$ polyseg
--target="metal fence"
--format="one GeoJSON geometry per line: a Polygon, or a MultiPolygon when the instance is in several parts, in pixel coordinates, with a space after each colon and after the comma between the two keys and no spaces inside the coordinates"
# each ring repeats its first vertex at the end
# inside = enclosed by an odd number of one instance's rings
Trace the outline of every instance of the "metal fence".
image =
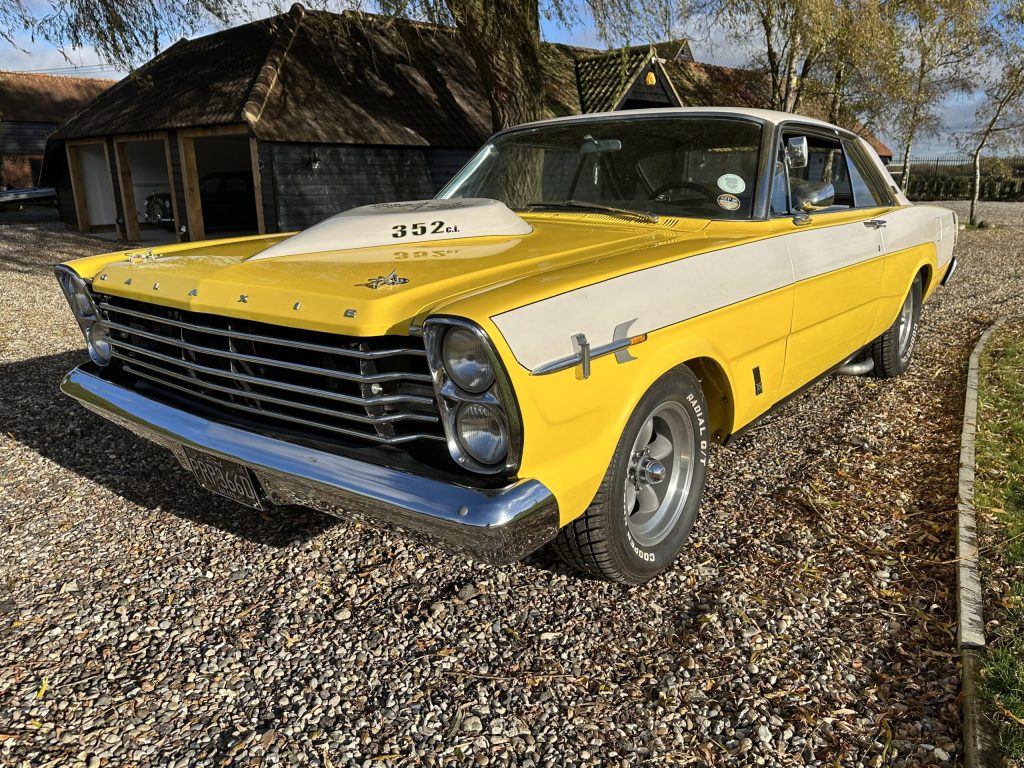
{"type": "MultiPolygon", "coordinates": [[[[908,195],[912,200],[936,200],[971,199],[974,174],[973,161],[969,156],[948,158],[928,159],[915,158],[911,160],[908,195]]],[[[1008,157],[982,157],[981,162],[980,198],[984,200],[1024,200],[1024,156],[1008,157]]],[[[903,185],[903,168],[901,163],[889,165],[889,170],[898,184],[903,185]]]]}

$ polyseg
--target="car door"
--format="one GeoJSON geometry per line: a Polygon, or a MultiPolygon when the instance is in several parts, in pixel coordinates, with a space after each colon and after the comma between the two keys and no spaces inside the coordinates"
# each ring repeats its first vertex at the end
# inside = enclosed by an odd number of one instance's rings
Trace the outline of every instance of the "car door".
{"type": "Polygon", "coordinates": [[[881,284],[881,295],[869,337],[873,339],[882,334],[895,320],[906,298],[909,285],[921,262],[935,249],[936,264],[941,274],[951,258],[956,236],[956,220],[950,212],[927,206],[902,206],[897,203],[883,174],[868,154],[871,150],[861,142],[850,141],[849,153],[852,169],[855,174],[855,189],[859,183],[862,197],[867,201],[873,200],[879,209],[871,215],[881,233],[885,264],[881,284]]]}
{"type": "Polygon", "coordinates": [[[807,138],[807,162],[802,168],[786,163],[785,173],[776,176],[776,183],[786,183],[784,195],[773,190],[773,210],[777,215],[782,204],[788,208],[781,216],[789,221],[786,237],[794,272],[794,306],[781,393],[789,394],[832,368],[867,343],[876,313],[884,267],[884,248],[880,226],[875,217],[880,211],[874,200],[859,194],[851,172],[847,149],[837,132],[791,124],[782,132],[783,143],[801,135],[807,138]],[[794,201],[808,185],[830,182],[836,193],[829,207],[809,212],[794,210],[794,201]]]}

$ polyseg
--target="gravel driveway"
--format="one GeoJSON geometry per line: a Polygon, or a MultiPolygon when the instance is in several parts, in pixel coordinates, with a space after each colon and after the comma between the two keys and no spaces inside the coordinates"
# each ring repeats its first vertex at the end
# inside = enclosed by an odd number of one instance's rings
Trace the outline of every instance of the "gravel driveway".
{"type": "Polygon", "coordinates": [[[0,765],[514,765],[523,766],[760,765],[926,766],[958,761],[958,686],[953,623],[954,495],[963,380],[969,348],[996,315],[1024,311],[1024,229],[962,232],[958,278],[927,305],[915,366],[899,381],[832,377],[730,448],[716,450],[705,502],[690,549],[666,575],[631,590],[570,575],[546,553],[505,569],[482,566],[383,533],[304,512],[261,516],[201,491],[169,455],[84,411],[57,393],[59,376],[84,358],[81,339],[49,270],[54,262],[110,246],[43,227],[0,227],[0,765]]]}

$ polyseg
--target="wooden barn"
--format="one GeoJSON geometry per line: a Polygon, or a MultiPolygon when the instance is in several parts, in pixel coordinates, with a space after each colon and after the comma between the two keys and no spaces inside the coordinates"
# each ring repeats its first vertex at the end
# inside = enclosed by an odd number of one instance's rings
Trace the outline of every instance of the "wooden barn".
{"type": "Polygon", "coordinates": [[[113,85],[115,81],[100,79],[0,71],[0,188],[27,188],[37,184],[47,136],[60,124],[80,110],[98,95],[113,85]]]}
{"type": "MultiPolygon", "coordinates": [[[[301,229],[347,208],[379,201],[433,197],[492,132],[489,104],[475,66],[452,28],[348,12],[341,15],[307,10],[297,4],[287,13],[191,40],[180,40],[59,127],[48,142],[44,170],[45,182],[57,188],[64,223],[80,231],[111,232],[128,241],[179,240],[301,229]]],[[[546,109],[552,116],[635,108],[711,104],[760,106],[764,101],[752,84],[764,79],[747,72],[695,63],[686,40],[603,51],[555,44],[545,44],[546,109]]]]}

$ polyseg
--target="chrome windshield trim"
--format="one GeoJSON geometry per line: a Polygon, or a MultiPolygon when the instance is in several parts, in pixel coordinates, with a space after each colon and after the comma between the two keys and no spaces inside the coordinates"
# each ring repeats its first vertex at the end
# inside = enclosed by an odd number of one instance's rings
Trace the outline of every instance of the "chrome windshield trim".
{"type": "Polygon", "coordinates": [[[502,488],[477,490],[325,452],[214,422],[158,402],[102,378],[88,365],[69,372],[60,385],[62,391],[96,414],[172,451],[184,467],[189,465],[183,446],[249,466],[272,504],[309,507],[343,519],[357,519],[406,531],[447,549],[496,565],[516,562],[552,539],[559,532],[559,508],[551,491],[536,479],[517,480],[502,488]]]}

